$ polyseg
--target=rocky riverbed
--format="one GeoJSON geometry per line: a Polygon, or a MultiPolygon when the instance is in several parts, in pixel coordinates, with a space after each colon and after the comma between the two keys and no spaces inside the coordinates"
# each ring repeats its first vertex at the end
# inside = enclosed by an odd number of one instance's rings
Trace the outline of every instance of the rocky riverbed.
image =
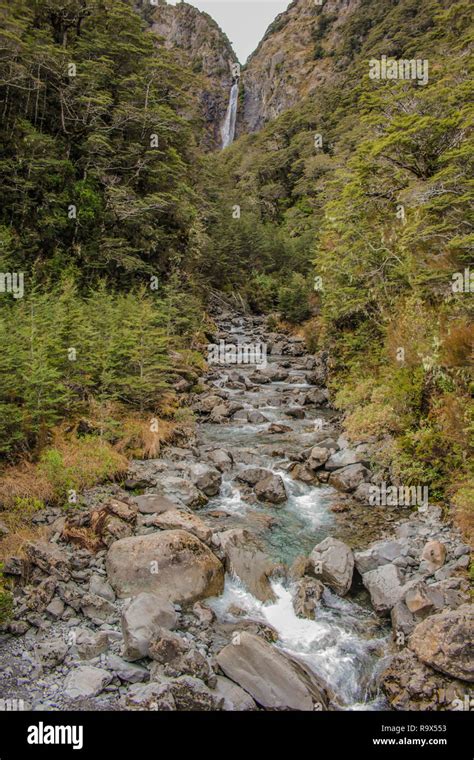
{"type": "Polygon", "coordinates": [[[239,710],[457,709],[469,699],[474,667],[469,641],[473,619],[466,577],[470,551],[455,528],[443,520],[439,507],[372,506],[369,502],[370,487],[387,477],[374,464],[380,440],[349,442],[343,437],[326,388],[326,356],[309,356],[300,338],[269,332],[263,317],[242,316],[225,304],[216,309],[216,344],[266,346],[267,364],[211,365],[199,391],[187,399],[198,420],[194,434],[179,447],[169,446],[158,459],[132,462],[125,482],[90,489],[74,511],[46,510],[37,516],[44,538],[27,546],[23,555],[9,558],[3,571],[15,582],[15,617],[0,635],[0,678],[2,699],[23,700],[27,709],[239,710]]]}

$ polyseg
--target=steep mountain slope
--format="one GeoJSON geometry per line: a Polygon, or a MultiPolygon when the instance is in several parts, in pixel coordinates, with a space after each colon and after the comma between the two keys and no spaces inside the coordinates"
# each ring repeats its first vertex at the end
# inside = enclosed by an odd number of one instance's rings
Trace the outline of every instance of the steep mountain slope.
{"type": "MultiPolygon", "coordinates": [[[[278,16],[268,29],[257,49],[250,58],[243,72],[243,106],[239,119],[239,132],[256,131],[267,122],[315,91],[325,82],[334,80],[350,59],[345,53],[336,56],[336,51],[341,52],[341,41],[345,30],[361,6],[361,0],[328,0],[322,5],[315,4],[314,0],[294,0],[286,11],[278,16]]],[[[354,33],[361,36],[366,32],[365,24],[354,24],[354,33]]]]}
{"type": "Polygon", "coordinates": [[[182,66],[191,70],[196,76],[196,87],[199,92],[199,108],[198,117],[203,120],[205,127],[203,138],[204,147],[211,148],[221,146],[221,130],[225,117],[232,80],[231,64],[238,61],[227,37],[214,20],[207,14],[184,2],[177,5],[168,5],[163,1],[157,7],[143,6],[142,13],[150,25],[151,30],[158,40],[162,40],[165,47],[176,52],[182,66]]]}

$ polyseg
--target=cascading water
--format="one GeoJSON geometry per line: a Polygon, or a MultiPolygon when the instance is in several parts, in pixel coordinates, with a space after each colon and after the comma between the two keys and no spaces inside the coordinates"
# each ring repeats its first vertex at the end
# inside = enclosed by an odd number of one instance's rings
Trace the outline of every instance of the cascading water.
{"type": "Polygon", "coordinates": [[[234,140],[236,120],[239,87],[238,80],[233,83],[231,88],[228,106],[224,123],[222,130],[222,147],[223,149],[230,145],[234,140]]]}
{"type": "MultiPolygon", "coordinates": [[[[227,368],[215,373],[212,382],[217,390],[224,391],[229,399],[239,402],[241,409],[224,425],[201,423],[199,427],[200,440],[212,447],[231,451],[235,457],[232,469],[224,473],[221,491],[202,511],[226,513],[230,519],[229,527],[245,527],[258,535],[271,559],[289,567],[297,557],[308,556],[317,543],[336,531],[335,515],[330,508],[335,491],[329,486],[308,484],[294,479],[287,468],[303,447],[313,445],[314,420],[325,414],[321,409],[305,405],[305,418],[291,420],[290,431],[280,437],[279,445],[268,431],[269,423],[290,423],[285,411],[296,393],[306,394],[311,386],[307,384],[304,370],[289,367],[288,378],[259,384],[254,382],[254,369],[240,366],[237,371],[227,368]],[[284,481],[287,497],[285,506],[260,505],[248,500],[237,485],[236,474],[248,468],[263,467],[284,481]],[[263,414],[266,422],[248,422],[247,413],[256,410],[263,414]],[[238,383],[228,382],[234,373],[238,383]],[[269,516],[273,521],[270,529],[266,521],[269,516]]],[[[376,687],[376,674],[383,665],[389,635],[361,596],[340,598],[327,587],[313,619],[298,617],[293,606],[294,586],[288,576],[271,580],[275,601],[263,603],[257,599],[239,578],[227,574],[224,593],[208,602],[221,622],[236,625],[243,620],[258,621],[271,625],[278,635],[277,648],[302,661],[334,691],[333,702],[337,710],[384,709],[385,704],[376,687]]],[[[250,325],[243,320],[239,324],[227,325],[231,342],[235,343],[261,340],[261,335],[251,331],[250,325]]],[[[285,359],[272,351],[269,360],[270,368],[281,368],[285,359]]]]}

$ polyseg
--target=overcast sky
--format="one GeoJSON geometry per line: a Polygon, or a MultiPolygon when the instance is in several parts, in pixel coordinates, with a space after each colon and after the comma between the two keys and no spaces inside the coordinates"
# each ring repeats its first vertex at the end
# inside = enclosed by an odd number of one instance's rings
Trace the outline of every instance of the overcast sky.
{"type": "MultiPolygon", "coordinates": [[[[244,64],[248,56],[254,51],[269,25],[277,15],[287,8],[292,0],[186,0],[187,2],[212,16],[226,34],[232,44],[240,63],[244,64]]],[[[171,4],[177,4],[180,0],[167,0],[171,4]]]]}

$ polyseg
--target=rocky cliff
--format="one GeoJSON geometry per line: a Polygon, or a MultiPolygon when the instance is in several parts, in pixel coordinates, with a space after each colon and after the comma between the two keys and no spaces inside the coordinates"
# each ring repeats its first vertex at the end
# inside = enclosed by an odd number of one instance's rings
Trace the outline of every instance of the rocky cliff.
{"type": "MultiPolygon", "coordinates": [[[[339,72],[346,66],[350,59],[342,43],[347,34],[348,23],[352,21],[358,8],[366,3],[362,0],[327,0],[321,5],[317,5],[314,0],[294,0],[286,11],[277,16],[243,70],[243,94],[241,99],[243,104],[238,120],[238,133],[258,131],[264,124],[309,95],[330,79],[336,79],[339,72]]],[[[358,30],[361,35],[366,31],[362,26],[358,30]]]]}
{"type": "Polygon", "coordinates": [[[150,25],[151,30],[166,47],[177,52],[181,64],[192,71],[197,77],[199,112],[198,116],[204,120],[206,126],[204,142],[207,149],[221,146],[221,131],[225,116],[232,84],[232,64],[238,60],[227,37],[217,24],[209,15],[186,3],[175,5],[169,5],[163,0],[158,6],[141,11],[150,25]]]}

